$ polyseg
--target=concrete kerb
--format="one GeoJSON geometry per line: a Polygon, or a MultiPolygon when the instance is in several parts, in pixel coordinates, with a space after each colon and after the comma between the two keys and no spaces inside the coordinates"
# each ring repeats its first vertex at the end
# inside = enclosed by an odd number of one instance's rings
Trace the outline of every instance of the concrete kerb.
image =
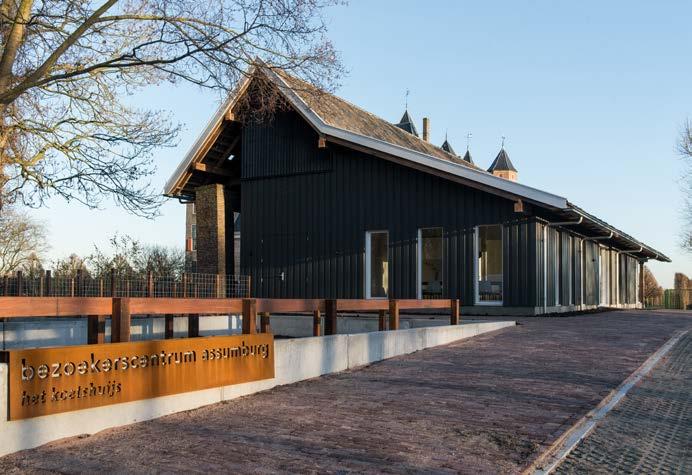
{"type": "Polygon", "coordinates": [[[616,388],[609,393],[598,405],[568,429],[527,468],[523,471],[521,475],[546,475],[552,473],[580,442],[590,434],[594,429],[606,416],[627,394],[640,380],[646,376],[689,330],[677,332],[653,354],[636,370],[616,388]]]}
{"type": "Polygon", "coordinates": [[[266,380],[179,394],[28,419],[13,421],[7,421],[8,395],[8,365],[0,362],[0,456],[35,447],[63,438],[84,434],[92,434],[105,429],[126,425],[237,398],[284,385],[361,366],[385,359],[516,325],[513,321],[499,322],[469,323],[456,326],[446,326],[357,334],[346,334],[275,341],[275,378],[266,380]]]}

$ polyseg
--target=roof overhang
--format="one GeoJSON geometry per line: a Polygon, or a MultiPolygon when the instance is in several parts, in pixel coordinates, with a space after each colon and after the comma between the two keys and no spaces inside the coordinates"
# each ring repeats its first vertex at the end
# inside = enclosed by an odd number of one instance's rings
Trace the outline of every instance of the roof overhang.
{"type": "Polygon", "coordinates": [[[573,204],[568,202],[567,208],[562,211],[562,215],[571,217],[577,220],[572,222],[558,223],[551,223],[571,227],[578,227],[583,230],[587,230],[587,232],[580,232],[584,237],[589,240],[607,243],[616,250],[621,253],[630,255],[640,260],[648,260],[652,259],[671,263],[671,259],[659,251],[645,244],[626,233],[611,225],[573,204]]]}
{"type": "Polygon", "coordinates": [[[604,235],[613,234],[607,238],[624,249],[620,252],[628,253],[640,259],[654,259],[670,262],[668,257],[568,202],[566,198],[519,183],[501,178],[489,173],[350,131],[329,124],[313,110],[309,106],[286,82],[281,76],[261,62],[257,62],[226,101],[220,106],[165,185],[164,194],[170,197],[181,197],[181,191],[191,175],[194,165],[203,159],[203,152],[207,149],[209,140],[222,125],[225,118],[233,109],[255,75],[258,68],[278,89],[289,103],[310,125],[319,135],[329,141],[359,149],[365,149],[417,168],[434,172],[476,188],[513,199],[524,200],[567,216],[579,218],[595,229],[602,230],[604,235]]]}
{"type": "MultiPolygon", "coordinates": [[[[567,205],[567,200],[563,197],[501,178],[491,174],[449,161],[336,127],[329,124],[309,107],[304,101],[278,74],[267,67],[255,66],[255,68],[262,67],[262,70],[294,108],[321,136],[345,144],[351,144],[381,153],[462,179],[472,185],[480,185],[486,191],[496,190],[500,194],[526,200],[553,209],[564,209],[567,205]]],[[[203,150],[208,139],[222,124],[227,113],[231,111],[247,87],[255,71],[251,70],[231,96],[220,106],[166,184],[164,191],[165,196],[177,196],[186,177],[189,177],[190,169],[195,162],[201,160],[200,151],[203,150]]]]}

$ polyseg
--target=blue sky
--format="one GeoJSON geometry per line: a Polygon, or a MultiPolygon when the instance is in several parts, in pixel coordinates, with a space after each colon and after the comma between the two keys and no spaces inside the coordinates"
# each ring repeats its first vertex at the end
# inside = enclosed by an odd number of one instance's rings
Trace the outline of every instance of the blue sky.
{"type": "MultiPolygon", "coordinates": [[[[446,133],[459,154],[465,150],[467,133],[472,132],[471,152],[477,164],[487,167],[498,152],[502,135],[506,136],[506,147],[523,183],[567,197],[572,202],[671,256],[674,264],[650,264],[661,285],[670,287],[675,270],[692,275],[692,258],[678,249],[681,195],[677,181],[683,166],[674,148],[682,122],[692,115],[692,27],[692,2],[548,1],[507,2],[381,1],[351,0],[350,4],[328,10],[330,37],[341,54],[348,72],[336,94],[386,119],[397,122],[403,112],[405,91],[410,89],[409,110],[419,126],[423,116],[431,117],[432,141],[441,145],[446,133]]],[[[103,245],[114,232],[127,233],[143,241],[184,246],[184,208],[174,200],[162,207],[162,216],[152,221],[136,218],[109,204],[99,212],[53,199],[48,208],[34,212],[49,225],[52,249],[49,257],[91,253],[94,243],[103,245]]],[[[159,169],[153,183],[161,188],[216,108],[219,97],[191,86],[150,88],[142,96],[142,106],[168,109],[185,126],[177,147],[159,151],[154,158],[159,169]]]]}

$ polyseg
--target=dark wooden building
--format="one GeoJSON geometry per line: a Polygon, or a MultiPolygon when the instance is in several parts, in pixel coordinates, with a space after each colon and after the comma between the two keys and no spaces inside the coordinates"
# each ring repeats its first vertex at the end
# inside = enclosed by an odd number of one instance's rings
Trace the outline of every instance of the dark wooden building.
{"type": "Polygon", "coordinates": [[[166,185],[166,195],[195,203],[197,264],[198,272],[247,274],[252,277],[252,294],[256,297],[289,298],[459,298],[466,313],[507,313],[536,314],[588,309],[600,306],[635,307],[641,304],[639,284],[643,263],[650,259],[669,261],[666,256],[560,197],[516,182],[517,172],[503,147],[488,171],[475,166],[468,150],[463,158],[456,155],[448,141],[441,148],[428,143],[428,124],[425,120],[421,139],[407,112],[398,124],[392,124],[330,94],[324,93],[294,78],[259,66],[215,115],[166,185]],[[253,95],[272,87],[284,104],[270,114],[253,115],[253,95]],[[239,270],[234,258],[233,213],[242,215],[239,270]]]}

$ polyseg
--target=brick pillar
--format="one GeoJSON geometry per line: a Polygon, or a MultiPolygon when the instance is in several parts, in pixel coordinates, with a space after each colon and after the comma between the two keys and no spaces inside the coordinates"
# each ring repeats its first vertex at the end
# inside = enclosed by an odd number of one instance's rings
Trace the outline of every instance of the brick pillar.
{"type": "Polygon", "coordinates": [[[223,184],[212,184],[197,188],[195,202],[197,229],[197,273],[224,274],[233,273],[233,214],[232,207],[229,202],[231,194],[227,192],[223,184]]]}

